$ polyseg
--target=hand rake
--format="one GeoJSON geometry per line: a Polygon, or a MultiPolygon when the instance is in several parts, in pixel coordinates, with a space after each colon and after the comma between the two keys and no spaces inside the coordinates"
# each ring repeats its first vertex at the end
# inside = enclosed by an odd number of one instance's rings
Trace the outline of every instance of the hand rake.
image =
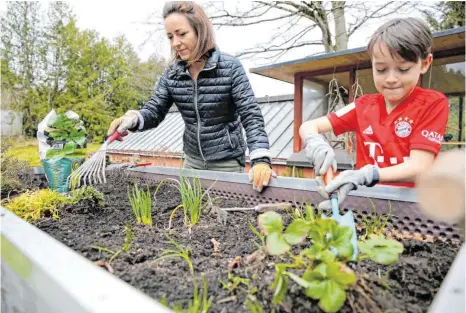
{"type": "Polygon", "coordinates": [[[105,173],[106,163],[106,154],[107,146],[112,142],[116,140],[122,141],[123,140],[122,136],[126,136],[127,132],[121,134],[116,131],[110,136],[109,136],[102,146],[93,154],[91,158],[86,161],[79,167],[75,170],[72,173],[67,179],[67,186],[71,189],[84,185],[84,186],[89,185],[106,183],[106,177],[105,173]]]}

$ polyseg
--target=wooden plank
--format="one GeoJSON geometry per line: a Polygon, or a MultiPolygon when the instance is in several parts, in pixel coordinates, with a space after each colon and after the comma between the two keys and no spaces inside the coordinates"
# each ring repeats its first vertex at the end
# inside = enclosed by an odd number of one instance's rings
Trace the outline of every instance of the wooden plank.
{"type": "Polygon", "coordinates": [[[295,74],[294,91],[294,131],[293,152],[297,152],[301,151],[301,138],[299,134],[299,129],[302,123],[303,101],[303,80],[304,82],[303,76],[299,74],[295,74]]]}

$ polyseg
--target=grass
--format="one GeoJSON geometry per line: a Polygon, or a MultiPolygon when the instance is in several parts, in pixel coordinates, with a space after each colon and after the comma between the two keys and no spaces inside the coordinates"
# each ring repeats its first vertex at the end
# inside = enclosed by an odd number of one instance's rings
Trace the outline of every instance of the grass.
{"type": "MultiPolygon", "coordinates": [[[[32,166],[42,166],[39,155],[38,140],[34,138],[16,138],[14,139],[10,139],[11,147],[9,150],[10,154],[20,160],[23,160],[27,162],[32,166]]],[[[98,143],[89,143],[87,149],[80,154],[84,157],[87,152],[94,152],[98,150],[102,144],[98,143]]]]}
{"type": "Polygon", "coordinates": [[[184,310],[182,303],[179,303],[171,305],[168,304],[165,295],[160,301],[160,303],[165,306],[170,308],[176,313],[207,313],[211,305],[213,300],[213,296],[207,298],[208,293],[208,289],[207,282],[203,274],[202,277],[202,283],[203,285],[202,298],[199,292],[199,289],[195,281],[193,281],[194,289],[193,295],[193,299],[189,301],[187,310],[184,310]]]}
{"type": "Polygon", "coordinates": [[[198,223],[204,209],[209,205],[209,201],[204,201],[213,185],[208,188],[207,190],[203,191],[201,182],[199,178],[193,178],[192,181],[180,174],[180,178],[179,180],[168,178],[161,181],[156,190],[155,195],[164,182],[171,181],[176,183],[176,187],[181,194],[182,204],[178,205],[171,213],[169,223],[169,230],[171,227],[171,223],[176,212],[179,208],[183,208],[184,220],[185,225],[189,227],[198,223]]]}
{"type": "Polygon", "coordinates": [[[192,262],[189,256],[191,251],[189,248],[184,249],[172,239],[167,235],[166,234],[167,240],[168,238],[170,242],[175,248],[174,250],[172,249],[163,250],[162,255],[162,256],[154,260],[154,262],[157,262],[163,259],[170,258],[176,258],[178,257],[184,259],[188,265],[191,274],[194,274],[194,270],[192,262]]]}
{"type": "Polygon", "coordinates": [[[128,187],[128,198],[130,202],[133,212],[136,218],[138,224],[148,225],[152,228],[151,204],[151,196],[150,191],[147,185],[147,191],[145,191],[141,188],[140,190],[137,183],[133,188],[131,194],[129,185],[128,187]]]}
{"type": "Polygon", "coordinates": [[[389,212],[385,214],[377,215],[376,207],[373,201],[370,199],[368,200],[372,203],[373,211],[368,217],[363,216],[361,222],[361,223],[365,230],[365,234],[361,236],[361,240],[367,238],[374,233],[375,235],[382,234],[386,227],[386,226],[391,225],[388,221],[391,215],[392,208],[389,200],[389,212]]]}

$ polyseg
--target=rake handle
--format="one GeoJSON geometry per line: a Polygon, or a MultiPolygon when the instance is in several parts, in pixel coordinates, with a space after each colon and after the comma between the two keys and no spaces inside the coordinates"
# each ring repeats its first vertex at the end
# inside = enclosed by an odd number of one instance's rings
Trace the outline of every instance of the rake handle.
{"type": "Polygon", "coordinates": [[[107,140],[110,144],[111,143],[116,140],[122,141],[123,139],[123,135],[124,137],[125,133],[127,134],[127,132],[126,132],[125,132],[121,134],[116,130],[115,130],[112,135],[109,136],[107,140]]]}

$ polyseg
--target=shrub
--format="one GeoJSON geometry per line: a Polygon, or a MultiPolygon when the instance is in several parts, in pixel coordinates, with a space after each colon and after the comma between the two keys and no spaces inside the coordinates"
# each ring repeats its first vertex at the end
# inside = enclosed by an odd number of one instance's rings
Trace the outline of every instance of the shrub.
{"type": "Polygon", "coordinates": [[[8,140],[3,140],[1,144],[0,159],[1,174],[0,176],[1,194],[2,198],[6,196],[12,192],[18,192],[26,188],[29,188],[32,184],[34,175],[32,169],[27,162],[18,159],[12,156],[8,150],[9,150],[11,146],[8,140]]]}

